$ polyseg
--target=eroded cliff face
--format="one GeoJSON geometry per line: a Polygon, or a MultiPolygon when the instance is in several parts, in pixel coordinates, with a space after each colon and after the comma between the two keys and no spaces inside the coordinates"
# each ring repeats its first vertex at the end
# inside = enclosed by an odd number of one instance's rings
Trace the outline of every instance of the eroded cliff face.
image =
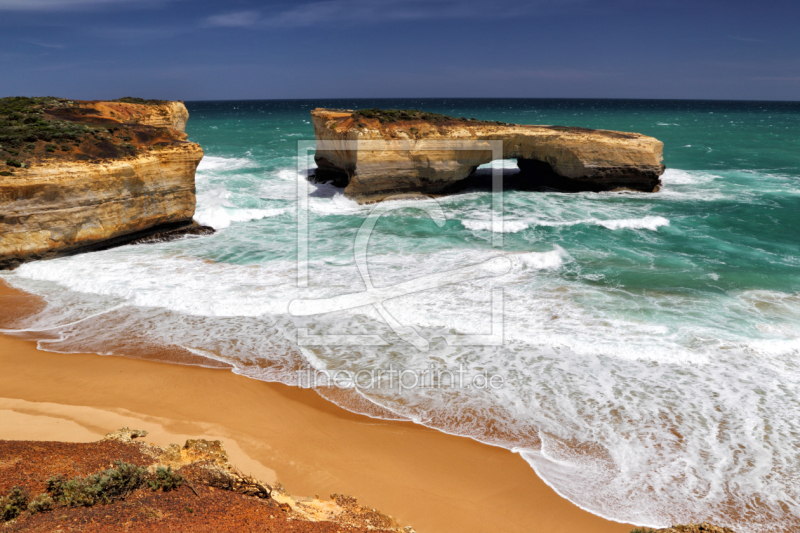
{"type": "Polygon", "coordinates": [[[24,261],[56,256],[163,225],[190,223],[195,209],[194,172],[204,152],[197,144],[187,143],[182,146],[176,146],[130,158],[93,163],[81,162],[65,162],[36,166],[8,176],[0,176],[0,265],[13,266],[24,261]]]}
{"type": "Polygon", "coordinates": [[[118,120],[123,123],[132,123],[161,128],[169,128],[183,133],[190,115],[183,102],[170,101],[156,102],[146,104],[112,101],[96,101],[94,102],[87,102],[82,107],[86,109],[94,109],[103,117],[118,120]]]}
{"type": "Polygon", "coordinates": [[[662,160],[663,142],[640,134],[555,126],[525,126],[455,118],[412,111],[406,112],[372,110],[368,112],[316,109],[311,113],[317,141],[330,141],[330,146],[318,146],[315,157],[318,168],[315,177],[318,181],[330,181],[345,188],[346,195],[360,202],[375,202],[392,195],[447,194],[458,190],[477,167],[494,159],[488,141],[502,141],[502,159],[516,159],[521,172],[515,179],[515,187],[532,189],[548,187],[566,191],[595,191],[628,190],[655,192],[659,190],[664,167],[662,160]],[[360,148],[353,149],[342,141],[383,141],[401,141],[406,144],[400,150],[360,148]],[[457,150],[441,145],[440,141],[468,141],[479,141],[475,149],[457,150]]]}
{"type": "Polygon", "coordinates": [[[188,113],[181,102],[158,103],[154,105],[113,102],[71,102],[67,105],[31,114],[42,122],[40,136],[48,137],[47,128],[68,131],[75,124],[75,135],[68,141],[34,139],[35,131],[7,129],[12,132],[19,131],[33,142],[26,143],[21,151],[6,144],[13,134],[5,135],[6,141],[0,149],[8,152],[4,157],[20,157],[19,166],[6,164],[0,175],[0,268],[11,268],[25,261],[102,248],[140,238],[158,231],[191,225],[195,207],[195,171],[204,153],[199,145],[185,141],[184,129],[188,113]]]}

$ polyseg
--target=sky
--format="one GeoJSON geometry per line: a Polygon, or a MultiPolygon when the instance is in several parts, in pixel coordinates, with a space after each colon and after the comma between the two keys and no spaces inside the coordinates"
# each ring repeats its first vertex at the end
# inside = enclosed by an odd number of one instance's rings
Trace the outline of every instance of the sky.
{"type": "Polygon", "coordinates": [[[0,96],[60,96],[76,99],[110,99],[125,96],[187,100],[419,97],[627,98],[800,100],[800,0],[533,0],[326,0],[322,1],[184,0],[0,0],[0,96]]]}

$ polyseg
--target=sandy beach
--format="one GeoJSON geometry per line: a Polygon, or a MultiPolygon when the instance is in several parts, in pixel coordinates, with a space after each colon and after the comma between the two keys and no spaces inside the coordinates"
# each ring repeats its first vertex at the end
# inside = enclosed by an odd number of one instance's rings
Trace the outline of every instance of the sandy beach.
{"type": "MultiPolygon", "coordinates": [[[[309,496],[348,493],[424,533],[449,531],[476,532],[494,531],[627,533],[632,526],[601,519],[567,502],[541,481],[521,457],[508,451],[403,422],[383,422],[345,411],[311,391],[239,377],[226,369],[214,369],[92,354],[58,354],[38,350],[34,342],[0,335],[0,439],[90,442],[124,425],[149,430],[148,441],[163,445],[193,437],[224,440],[233,464],[269,482],[281,481],[290,493],[309,496]]],[[[38,307],[37,299],[0,283],[0,305],[6,323],[12,314],[29,313],[38,307]]]]}

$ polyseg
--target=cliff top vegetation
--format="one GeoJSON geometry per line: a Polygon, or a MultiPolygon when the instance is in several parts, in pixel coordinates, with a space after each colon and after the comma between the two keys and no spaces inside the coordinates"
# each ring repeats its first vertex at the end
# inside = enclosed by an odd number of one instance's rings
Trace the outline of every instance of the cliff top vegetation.
{"type": "Polygon", "coordinates": [[[165,100],[151,99],[142,99],[144,98],[126,96],[112,101],[116,102],[147,105],[154,105],[165,104],[169,102],[165,100]]]}
{"type": "Polygon", "coordinates": [[[458,118],[446,115],[411,109],[406,110],[370,108],[372,109],[363,109],[353,112],[352,118],[357,120],[362,118],[369,119],[376,119],[382,123],[392,123],[402,121],[424,121],[434,123],[473,122],[477,124],[506,124],[502,122],[481,120],[474,118],[458,117],[458,118]]]}
{"type": "MultiPolygon", "coordinates": [[[[175,139],[172,134],[164,129],[136,124],[122,123],[121,117],[109,116],[95,108],[91,103],[52,97],[0,97],[0,175],[7,175],[45,160],[58,159],[93,160],[134,156],[144,149],[156,148],[172,143],[175,139]]],[[[115,102],[156,105],[165,101],[148,100],[126,97],[115,102]]]]}

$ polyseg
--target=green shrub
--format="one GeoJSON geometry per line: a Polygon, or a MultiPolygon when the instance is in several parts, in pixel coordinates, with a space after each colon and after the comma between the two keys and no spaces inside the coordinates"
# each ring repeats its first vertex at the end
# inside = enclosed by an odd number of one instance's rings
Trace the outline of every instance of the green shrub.
{"type": "Polygon", "coordinates": [[[179,474],[175,472],[169,467],[158,467],[155,474],[154,479],[147,482],[153,492],[159,489],[159,488],[166,492],[179,488],[183,483],[183,477],[179,474]]]}
{"type": "Polygon", "coordinates": [[[392,123],[401,120],[421,120],[434,123],[451,121],[456,120],[466,121],[470,119],[463,118],[455,119],[449,116],[436,113],[431,113],[419,110],[409,109],[410,110],[387,109],[381,109],[374,108],[359,110],[353,113],[353,118],[373,118],[377,119],[382,123],[392,123]]]}
{"type": "Polygon", "coordinates": [[[32,514],[40,512],[44,512],[52,510],[55,506],[55,503],[51,496],[47,494],[41,494],[31,499],[28,505],[28,511],[32,514]]]}
{"type": "Polygon", "coordinates": [[[381,109],[373,108],[371,109],[363,109],[355,111],[352,115],[354,119],[364,118],[377,119],[382,123],[393,123],[402,120],[420,120],[433,123],[445,123],[454,121],[473,122],[480,124],[490,124],[507,125],[507,123],[495,121],[486,121],[463,117],[456,118],[449,116],[436,113],[431,113],[419,110],[413,110],[381,109]]]}
{"type": "Polygon", "coordinates": [[[51,477],[47,482],[47,491],[55,501],[63,505],[73,507],[92,506],[98,503],[108,503],[123,499],[135,490],[144,486],[147,480],[147,469],[120,461],[114,461],[115,467],[84,478],[76,477],[66,482],[62,476],[51,477]]]}
{"type": "Polygon", "coordinates": [[[51,153],[56,151],[57,147],[56,145],[51,144],[47,144],[45,147],[46,152],[51,153]]]}
{"type": "Polygon", "coordinates": [[[10,159],[6,161],[6,165],[13,167],[20,168],[24,165],[20,162],[21,161],[10,159]]]}
{"type": "Polygon", "coordinates": [[[56,108],[71,107],[75,102],[49,97],[39,98],[11,97],[13,98],[0,98],[0,144],[16,147],[20,147],[24,143],[33,143],[39,140],[47,142],[66,140],[76,140],[82,138],[89,129],[87,126],[45,115],[45,110],[56,108]]]}
{"type": "Polygon", "coordinates": [[[0,519],[7,521],[15,519],[18,516],[27,508],[28,502],[28,493],[21,487],[15,486],[8,495],[4,497],[0,497],[0,519]]]}
{"type": "Polygon", "coordinates": [[[14,174],[12,172],[4,171],[0,171],[0,176],[10,176],[14,174]]]}

